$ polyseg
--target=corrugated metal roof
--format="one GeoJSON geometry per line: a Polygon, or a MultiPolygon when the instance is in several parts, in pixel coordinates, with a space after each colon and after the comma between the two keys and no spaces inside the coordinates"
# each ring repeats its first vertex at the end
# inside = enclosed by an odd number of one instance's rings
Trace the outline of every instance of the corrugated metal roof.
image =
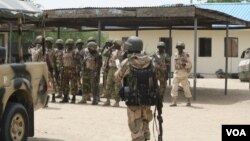
{"type": "Polygon", "coordinates": [[[239,19],[246,20],[246,21],[250,21],[250,3],[206,3],[202,4],[195,4],[196,7],[204,9],[208,9],[217,11],[230,15],[239,19]]]}
{"type": "Polygon", "coordinates": [[[1,0],[0,3],[0,10],[16,11],[17,12],[32,13],[41,13],[42,11],[34,6],[34,5],[29,2],[22,1],[18,0],[1,0]]]}

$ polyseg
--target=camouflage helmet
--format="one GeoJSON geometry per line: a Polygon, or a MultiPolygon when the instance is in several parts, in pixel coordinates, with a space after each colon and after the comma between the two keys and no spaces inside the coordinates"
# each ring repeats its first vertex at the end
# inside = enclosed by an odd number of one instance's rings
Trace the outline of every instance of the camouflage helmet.
{"type": "Polygon", "coordinates": [[[74,42],[73,39],[68,38],[65,42],[66,46],[68,44],[72,44],[73,46],[74,42]]]}
{"type": "Polygon", "coordinates": [[[87,41],[88,42],[96,42],[96,39],[94,37],[90,36],[87,41]]]}
{"type": "MultiPolygon", "coordinates": [[[[113,44],[114,42],[114,45],[122,46],[122,41],[120,40],[114,40],[113,44]]],[[[111,43],[112,43],[112,42],[111,41],[111,43]]]]}
{"type": "Polygon", "coordinates": [[[90,43],[89,41],[87,45],[88,49],[95,50],[97,49],[97,44],[95,42],[91,41],[90,43]]]}
{"type": "Polygon", "coordinates": [[[185,49],[185,44],[182,42],[178,41],[176,45],[176,48],[180,48],[185,49]]]}
{"type": "Polygon", "coordinates": [[[85,43],[81,40],[83,39],[77,39],[75,43],[76,45],[79,44],[83,44],[85,43]]]}
{"type": "Polygon", "coordinates": [[[157,45],[157,48],[166,48],[166,44],[165,43],[161,41],[161,43],[160,41],[157,45]]]}
{"type": "Polygon", "coordinates": [[[57,39],[55,43],[58,44],[59,44],[63,45],[64,43],[65,42],[61,39],[57,39]]]}
{"type": "Polygon", "coordinates": [[[45,40],[47,42],[53,43],[53,40],[55,40],[51,37],[46,37],[45,40]]]}
{"type": "Polygon", "coordinates": [[[126,50],[130,51],[131,52],[138,52],[142,51],[143,47],[143,43],[142,39],[141,39],[138,37],[134,36],[130,36],[125,43],[125,46],[126,50]]]}
{"type": "Polygon", "coordinates": [[[42,44],[42,36],[40,35],[38,36],[37,36],[35,40],[35,44],[42,44]]]}

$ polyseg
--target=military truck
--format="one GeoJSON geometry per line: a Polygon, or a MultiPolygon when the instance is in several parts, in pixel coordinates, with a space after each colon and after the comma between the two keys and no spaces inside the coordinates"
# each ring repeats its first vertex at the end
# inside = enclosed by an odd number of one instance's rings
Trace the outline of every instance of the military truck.
{"type": "MultiPolygon", "coordinates": [[[[29,136],[34,136],[34,111],[44,106],[47,100],[47,91],[48,71],[46,63],[38,62],[37,63],[33,62],[25,63],[23,58],[22,43],[22,28],[23,24],[29,23],[30,21],[38,19],[39,13],[41,13],[39,9],[38,9],[28,2],[16,0],[1,0],[0,7],[0,24],[3,29],[5,25],[9,25],[10,29],[9,34],[14,30],[18,32],[18,56],[19,62],[15,63],[11,62],[12,55],[11,51],[12,47],[10,46],[1,47],[0,50],[0,141],[26,141],[29,136]],[[21,22],[24,21],[25,23],[21,22]]],[[[11,37],[10,35],[9,43],[12,44],[11,37]]]]}

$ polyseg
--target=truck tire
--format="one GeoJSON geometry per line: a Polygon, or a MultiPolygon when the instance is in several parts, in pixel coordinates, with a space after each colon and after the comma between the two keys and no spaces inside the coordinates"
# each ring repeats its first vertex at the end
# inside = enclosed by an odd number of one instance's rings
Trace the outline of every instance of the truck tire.
{"type": "Polygon", "coordinates": [[[23,105],[18,103],[9,103],[6,108],[3,118],[2,122],[3,122],[2,126],[1,141],[26,141],[28,136],[29,127],[29,123],[27,111],[23,105]]]}

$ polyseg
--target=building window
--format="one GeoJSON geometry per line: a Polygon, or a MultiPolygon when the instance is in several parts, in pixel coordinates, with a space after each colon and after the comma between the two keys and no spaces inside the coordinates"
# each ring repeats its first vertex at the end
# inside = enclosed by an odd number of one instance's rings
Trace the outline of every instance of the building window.
{"type": "Polygon", "coordinates": [[[212,39],[210,38],[199,38],[199,57],[211,57],[212,55],[212,39]]]}
{"type": "Polygon", "coordinates": [[[161,37],[160,36],[159,41],[161,41],[165,43],[167,48],[166,49],[166,53],[171,56],[172,56],[172,38],[165,37],[161,37]]]}
{"type": "MultiPolygon", "coordinates": [[[[228,37],[227,53],[227,56],[230,57],[238,57],[238,38],[234,37],[228,37]]],[[[223,49],[226,49],[226,42],[226,38],[224,39],[225,41],[224,40],[225,46],[224,44],[225,48],[223,49]]],[[[226,56],[226,50],[224,52],[224,56],[226,56]]]]}
{"type": "Polygon", "coordinates": [[[3,41],[5,41],[4,36],[4,34],[0,34],[0,46],[3,47],[5,46],[5,42],[3,41]]]}

